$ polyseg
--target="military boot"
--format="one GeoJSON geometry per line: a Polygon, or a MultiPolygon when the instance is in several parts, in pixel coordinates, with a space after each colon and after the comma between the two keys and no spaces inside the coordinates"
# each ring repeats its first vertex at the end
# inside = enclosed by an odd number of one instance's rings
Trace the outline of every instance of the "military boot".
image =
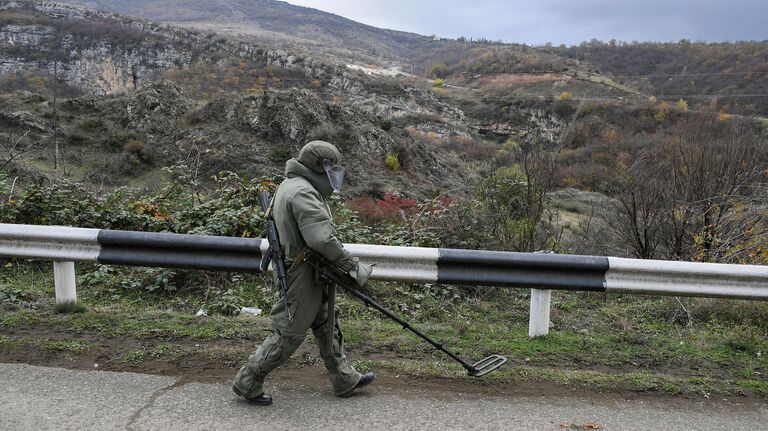
{"type": "Polygon", "coordinates": [[[243,395],[237,387],[237,386],[233,385],[232,389],[235,394],[244,398],[248,403],[256,405],[272,405],[272,400],[271,396],[267,395],[264,393],[254,397],[247,397],[243,395]]]}
{"type": "Polygon", "coordinates": [[[358,383],[353,387],[347,391],[336,396],[344,398],[351,396],[356,390],[368,385],[375,379],[375,374],[372,372],[368,372],[363,374],[360,379],[358,383]]]}

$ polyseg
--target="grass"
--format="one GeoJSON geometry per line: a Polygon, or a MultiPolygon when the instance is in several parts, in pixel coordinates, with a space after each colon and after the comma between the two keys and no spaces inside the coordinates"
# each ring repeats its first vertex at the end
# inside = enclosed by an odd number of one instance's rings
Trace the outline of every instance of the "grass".
{"type": "Polygon", "coordinates": [[[2,335],[0,335],[0,349],[4,350],[9,351],[22,348],[27,347],[29,344],[28,340],[24,339],[14,338],[2,335]]]}
{"type": "Polygon", "coordinates": [[[182,356],[188,353],[183,347],[170,343],[163,343],[148,349],[132,350],[125,353],[122,357],[122,362],[128,364],[137,365],[149,360],[157,360],[172,363],[176,361],[182,356]]]}
{"type": "Polygon", "coordinates": [[[16,303],[29,304],[44,301],[48,301],[55,296],[52,266],[42,264],[33,264],[35,265],[13,263],[11,262],[5,263],[0,261],[0,295],[0,301],[8,303],[16,303]]]}
{"type": "Polygon", "coordinates": [[[40,320],[40,315],[30,310],[23,309],[13,312],[7,312],[0,315],[0,328],[19,328],[37,324],[40,320]]]}
{"type": "Polygon", "coordinates": [[[122,358],[123,362],[131,364],[138,364],[144,361],[147,355],[145,351],[132,351],[125,354],[122,358]]]}
{"type": "Polygon", "coordinates": [[[223,348],[207,348],[204,353],[212,360],[231,367],[242,365],[244,359],[251,352],[245,352],[241,349],[233,348],[223,348]]]}
{"type": "Polygon", "coordinates": [[[0,348],[7,350],[19,349],[33,347],[50,352],[65,352],[78,354],[83,352],[91,347],[88,343],[81,341],[42,339],[19,337],[11,337],[0,335],[0,348]]]}
{"type": "Polygon", "coordinates": [[[83,313],[87,311],[87,307],[81,303],[75,302],[65,302],[63,303],[57,303],[54,307],[54,311],[61,314],[70,314],[83,313]]]}
{"type": "Polygon", "coordinates": [[[169,358],[173,359],[178,357],[181,354],[181,350],[177,346],[170,344],[161,344],[152,348],[149,353],[152,358],[169,358]]]}
{"type": "MultiPolygon", "coordinates": [[[[476,303],[474,313],[461,307],[454,312],[463,318],[443,319],[438,323],[420,324],[420,328],[470,361],[495,353],[507,356],[511,361],[504,371],[491,373],[487,379],[539,380],[570,386],[583,386],[604,389],[623,387],[639,391],[658,391],[668,393],[737,394],[746,390],[762,396],[768,395],[765,373],[768,369],[765,353],[768,348],[763,305],[738,301],[706,300],[683,300],[687,309],[695,316],[692,325],[680,321],[679,305],[673,298],[608,296],[597,294],[555,292],[552,318],[553,327],[548,337],[527,338],[527,312],[513,317],[505,314],[526,302],[503,299],[506,309],[476,303]]],[[[417,359],[403,363],[379,362],[375,366],[396,367],[406,373],[442,377],[455,376],[462,371],[457,365],[441,363],[444,357],[393,323],[371,316],[367,319],[356,318],[344,322],[350,345],[404,352],[417,359]]]]}
{"type": "MultiPolygon", "coordinates": [[[[608,295],[600,293],[554,292],[551,318],[552,324],[550,335],[529,340],[527,334],[529,293],[521,290],[489,289],[469,293],[453,286],[437,289],[430,286],[377,283],[369,288],[377,297],[416,326],[470,362],[494,353],[509,357],[509,364],[484,378],[488,382],[542,381],[570,387],[582,387],[610,390],[614,388],[663,393],[734,394],[745,392],[766,396],[768,392],[768,305],[758,302],[608,295]]],[[[134,291],[122,296],[110,293],[111,302],[96,291],[85,292],[81,297],[96,299],[81,313],[57,313],[48,292],[36,279],[33,270],[19,272],[19,280],[4,274],[0,281],[20,288],[29,281],[29,293],[22,292],[23,299],[13,302],[3,298],[0,304],[8,310],[0,314],[0,348],[13,350],[33,347],[53,352],[81,353],[89,348],[88,343],[18,337],[14,330],[38,328],[110,338],[127,336],[154,341],[165,337],[169,342],[124,351],[117,357],[127,364],[161,361],[172,363],[188,355],[201,354],[215,362],[237,367],[250,351],[215,341],[233,339],[262,340],[270,331],[269,317],[233,317],[216,315],[200,318],[193,314],[205,300],[185,291],[174,294],[143,294],[139,302],[134,291]],[[205,350],[194,347],[196,340],[207,343],[205,350]]],[[[338,303],[347,347],[361,372],[381,367],[417,376],[452,378],[464,375],[462,368],[409,332],[348,296],[339,296],[338,303]]],[[[317,357],[297,358],[299,366],[316,365],[317,357]]]]}
{"type": "Polygon", "coordinates": [[[194,339],[240,338],[260,336],[267,323],[255,324],[248,318],[230,318],[222,316],[214,316],[200,319],[196,316],[166,311],[150,311],[141,315],[119,310],[113,310],[106,315],[103,310],[98,310],[76,315],[58,317],[53,316],[45,322],[50,326],[59,326],[75,332],[91,331],[103,336],[111,337],[131,334],[140,337],[188,337],[194,339]]]}
{"type": "MultiPolygon", "coordinates": [[[[739,331],[727,330],[717,326],[703,326],[696,330],[679,333],[618,332],[600,333],[592,332],[586,333],[570,330],[557,330],[544,337],[528,339],[526,325],[500,328],[492,324],[475,323],[471,329],[456,337],[458,330],[455,325],[447,324],[440,328],[434,327],[429,332],[435,339],[444,341],[461,356],[484,356],[495,353],[503,354],[513,361],[519,361],[534,365],[582,366],[595,367],[664,367],[668,368],[737,367],[743,366],[749,369],[766,369],[768,365],[762,354],[768,347],[768,343],[764,340],[745,338],[739,331]]],[[[375,323],[356,320],[344,323],[350,345],[363,345],[379,349],[390,349],[409,353],[428,352],[432,349],[396,325],[379,321],[375,323]]]]}
{"type": "Polygon", "coordinates": [[[55,340],[37,340],[35,344],[45,350],[53,352],[61,352],[82,353],[90,347],[89,344],[81,341],[55,340]]]}

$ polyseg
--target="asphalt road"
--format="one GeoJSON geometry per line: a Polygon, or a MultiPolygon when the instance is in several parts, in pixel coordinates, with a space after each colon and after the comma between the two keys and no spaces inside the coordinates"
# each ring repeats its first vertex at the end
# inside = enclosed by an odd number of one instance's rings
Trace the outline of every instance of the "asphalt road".
{"type": "Polygon", "coordinates": [[[274,405],[269,407],[251,406],[237,399],[226,384],[185,383],[174,378],[142,374],[71,370],[14,364],[0,364],[0,430],[112,430],[227,430],[231,429],[266,430],[429,430],[433,429],[544,430],[593,429],[583,425],[593,424],[603,430],[762,430],[768,425],[768,405],[755,400],[654,397],[595,396],[589,397],[567,395],[486,397],[477,395],[442,393],[373,385],[349,399],[339,399],[314,388],[273,386],[274,405]]]}

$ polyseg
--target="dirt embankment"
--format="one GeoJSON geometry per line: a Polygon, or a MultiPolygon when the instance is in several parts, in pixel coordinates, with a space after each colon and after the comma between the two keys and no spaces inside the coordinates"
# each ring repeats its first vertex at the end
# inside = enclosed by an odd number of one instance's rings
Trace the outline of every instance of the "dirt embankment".
{"type": "MultiPolygon", "coordinates": [[[[26,364],[74,369],[140,373],[170,376],[186,381],[213,383],[228,383],[262,339],[251,338],[232,338],[198,339],[186,336],[106,336],[90,331],[72,331],[33,325],[23,328],[3,328],[0,332],[0,362],[26,364]]],[[[360,371],[372,370],[377,373],[377,386],[391,391],[426,390],[437,395],[453,396],[457,393],[490,396],[577,396],[607,398],[619,396],[626,398],[648,397],[671,397],[666,392],[640,390],[617,380],[615,387],[592,387],[588,384],[580,385],[566,385],[525,376],[499,379],[471,378],[464,376],[457,365],[456,378],[426,376],[410,373],[393,365],[406,361],[422,361],[426,367],[436,364],[419,354],[404,355],[400,352],[362,347],[347,352],[349,357],[360,371]]],[[[313,341],[310,337],[286,364],[270,375],[270,382],[301,386],[313,391],[326,392],[330,390],[326,372],[313,341]]],[[[674,396],[700,399],[701,395],[685,393],[674,396]]],[[[518,363],[506,366],[517,367],[518,363]]]]}

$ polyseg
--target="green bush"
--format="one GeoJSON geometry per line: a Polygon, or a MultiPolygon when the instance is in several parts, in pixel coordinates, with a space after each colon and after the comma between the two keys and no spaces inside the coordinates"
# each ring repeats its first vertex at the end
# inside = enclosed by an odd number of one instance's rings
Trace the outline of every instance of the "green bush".
{"type": "Polygon", "coordinates": [[[385,165],[389,170],[394,171],[399,171],[401,167],[398,155],[394,153],[388,153],[385,159],[385,165]]]}
{"type": "Polygon", "coordinates": [[[447,74],[447,69],[445,65],[446,64],[439,63],[438,64],[434,64],[431,69],[430,76],[434,78],[440,78],[442,79],[446,78],[447,74]]]}
{"type": "MultiPolygon", "coordinates": [[[[258,196],[260,190],[274,188],[275,181],[262,179],[250,180],[228,171],[215,177],[212,190],[202,191],[196,181],[188,176],[191,170],[183,166],[168,169],[173,179],[158,191],[141,197],[127,188],[120,188],[104,193],[95,192],[82,184],[64,180],[54,183],[33,185],[20,192],[17,198],[0,202],[0,221],[6,223],[77,226],[93,228],[185,233],[250,237],[262,231],[261,209],[258,196]]],[[[4,190],[6,181],[0,176],[0,191],[4,190]]]]}
{"type": "Polygon", "coordinates": [[[32,300],[33,299],[28,290],[21,287],[11,287],[4,284],[0,284],[0,303],[5,302],[15,304],[32,300]]]}
{"type": "Polygon", "coordinates": [[[238,314],[239,311],[244,305],[242,297],[235,288],[231,288],[224,290],[218,289],[215,295],[208,300],[206,307],[207,311],[218,314],[229,315],[233,315],[238,314]]]}

